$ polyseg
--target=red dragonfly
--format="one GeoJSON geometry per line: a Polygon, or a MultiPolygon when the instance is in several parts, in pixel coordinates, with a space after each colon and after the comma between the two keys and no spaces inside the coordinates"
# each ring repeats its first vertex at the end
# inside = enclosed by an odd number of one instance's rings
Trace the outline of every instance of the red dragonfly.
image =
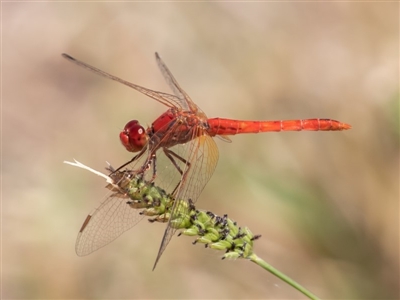
{"type": "MultiPolygon", "coordinates": [[[[172,194],[176,198],[195,202],[213,173],[218,161],[218,148],[212,137],[219,136],[224,140],[229,141],[228,135],[277,131],[338,131],[350,129],[351,125],[330,119],[317,119],[262,121],[247,121],[218,118],[208,118],[180,86],[158,54],[155,53],[157,64],[166,81],[173,91],[174,95],[148,89],[121,79],[76,59],[66,54],[61,54],[67,60],[106,78],[116,81],[134,89],[167,106],[168,110],[155,120],[149,128],[144,129],[137,120],[128,121],[120,135],[120,139],[124,147],[131,152],[139,152],[131,160],[122,166],[118,170],[129,164],[132,168],[144,156],[144,162],[139,165],[139,171],[145,174],[151,169],[150,176],[152,181],[164,174],[163,189],[174,188],[172,194]],[[157,170],[156,163],[162,153],[173,167],[157,170]]],[[[110,195],[92,214],[88,216],[79,232],[76,249],[78,255],[86,255],[104,246],[135,225],[140,219],[126,203],[110,195]]],[[[168,224],[155,262],[154,268],[176,230],[168,224]]],[[[172,214],[182,213],[173,208],[172,214]]]]}

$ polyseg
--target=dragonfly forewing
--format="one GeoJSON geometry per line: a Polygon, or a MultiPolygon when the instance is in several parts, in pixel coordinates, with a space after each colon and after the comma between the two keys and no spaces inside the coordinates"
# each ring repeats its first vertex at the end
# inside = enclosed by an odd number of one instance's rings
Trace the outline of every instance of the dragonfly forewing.
{"type": "MultiPolygon", "coordinates": [[[[192,140],[184,145],[178,145],[170,149],[177,151],[178,154],[185,159],[188,163],[184,165],[183,171],[183,175],[181,175],[179,183],[173,195],[177,199],[183,199],[183,201],[195,203],[200,195],[205,186],[210,179],[217,165],[219,155],[217,146],[214,140],[206,134],[192,140]]],[[[172,216],[169,221],[165,231],[153,269],[155,268],[162,254],[165,250],[176,230],[171,224],[172,220],[179,218],[179,216],[187,214],[186,208],[191,205],[178,205],[175,202],[171,214],[172,216]]]]}

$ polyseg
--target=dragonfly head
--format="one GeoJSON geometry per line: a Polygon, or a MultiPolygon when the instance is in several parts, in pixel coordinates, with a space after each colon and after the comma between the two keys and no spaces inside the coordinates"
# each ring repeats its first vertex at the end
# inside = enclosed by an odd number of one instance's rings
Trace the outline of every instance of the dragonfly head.
{"type": "Polygon", "coordinates": [[[143,149],[143,147],[147,144],[148,136],[145,130],[139,123],[137,120],[132,120],[126,124],[123,131],[121,131],[120,136],[120,140],[123,146],[125,147],[127,151],[132,152],[137,152],[143,149]]]}

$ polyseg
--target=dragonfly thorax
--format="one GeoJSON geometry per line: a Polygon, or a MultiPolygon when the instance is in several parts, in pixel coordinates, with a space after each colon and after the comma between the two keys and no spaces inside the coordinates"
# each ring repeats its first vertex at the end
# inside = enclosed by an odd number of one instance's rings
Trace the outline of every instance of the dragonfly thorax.
{"type": "Polygon", "coordinates": [[[164,147],[169,148],[179,144],[184,144],[202,135],[207,131],[208,126],[208,122],[191,111],[179,110],[173,108],[167,111],[154,121],[148,133],[151,140],[150,144],[154,144],[158,148],[164,147]]]}

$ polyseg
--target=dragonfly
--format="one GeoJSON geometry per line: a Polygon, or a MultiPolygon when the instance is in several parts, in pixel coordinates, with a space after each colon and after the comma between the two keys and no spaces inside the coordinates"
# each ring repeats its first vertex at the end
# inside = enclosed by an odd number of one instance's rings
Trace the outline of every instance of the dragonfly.
{"type": "MultiPolygon", "coordinates": [[[[136,120],[129,121],[119,135],[121,143],[127,151],[137,154],[130,160],[115,171],[127,166],[132,169],[137,168],[137,173],[150,176],[150,182],[159,178],[160,173],[164,174],[163,189],[172,189],[171,195],[177,199],[183,199],[194,204],[216,168],[219,156],[218,149],[213,137],[217,136],[226,141],[230,141],[229,137],[236,134],[270,132],[291,131],[339,131],[351,129],[350,125],[336,120],[319,118],[307,119],[264,121],[241,120],[221,118],[208,118],[204,113],[181,87],[159,55],[155,53],[156,62],[164,78],[174,94],[152,90],[132,83],[94,67],[63,52],[62,56],[70,62],[93,72],[101,76],[123,84],[159,102],[167,107],[167,111],[162,114],[146,129],[136,120]],[[161,155],[170,163],[171,167],[167,168],[158,168],[158,161],[161,155]]],[[[142,218],[120,198],[110,194],[93,213],[88,215],[79,232],[76,244],[76,253],[81,256],[89,254],[106,245],[139,222],[142,218]]],[[[168,221],[154,265],[154,269],[176,230],[168,221]]],[[[171,208],[171,214],[182,214],[181,206],[171,208]]]]}

